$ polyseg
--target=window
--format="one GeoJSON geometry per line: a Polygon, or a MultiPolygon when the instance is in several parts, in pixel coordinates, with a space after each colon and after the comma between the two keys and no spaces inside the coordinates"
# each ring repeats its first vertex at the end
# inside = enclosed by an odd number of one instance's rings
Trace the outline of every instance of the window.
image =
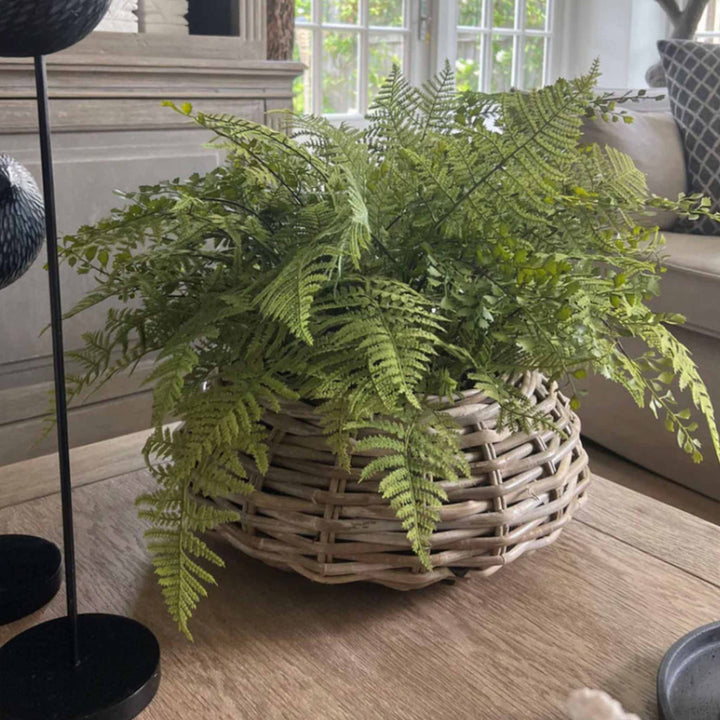
{"type": "Polygon", "coordinates": [[[398,64],[414,83],[419,83],[441,68],[447,57],[455,65],[458,88],[496,92],[514,87],[528,89],[546,84],[559,74],[559,67],[552,68],[553,37],[559,31],[557,15],[562,15],[562,0],[402,0],[295,0],[296,17],[294,57],[309,68],[294,83],[294,103],[296,111],[320,114],[339,119],[358,119],[364,116],[381,83],[394,64],[398,64]]]}
{"type": "Polygon", "coordinates": [[[410,39],[409,0],[296,0],[295,59],[304,63],[309,68],[294,83],[294,110],[343,118],[361,118],[366,112],[382,81],[395,63],[406,69],[409,65],[410,39]]]}
{"type": "Polygon", "coordinates": [[[710,0],[710,1],[704,12],[698,27],[698,31],[695,36],[699,41],[720,44],[720,0],[710,0]]]}
{"type": "Polygon", "coordinates": [[[554,0],[458,0],[456,72],[458,88],[491,92],[502,92],[512,87],[528,89],[540,86],[550,81],[549,59],[552,39],[552,13],[554,0]]]}

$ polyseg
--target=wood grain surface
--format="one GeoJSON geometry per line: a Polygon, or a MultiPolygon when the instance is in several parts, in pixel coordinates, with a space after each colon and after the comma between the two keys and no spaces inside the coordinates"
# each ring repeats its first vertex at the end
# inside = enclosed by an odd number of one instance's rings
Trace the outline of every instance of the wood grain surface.
{"type": "MultiPolygon", "coordinates": [[[[124,612],[146,623],[159,635],[163,654],[163,681],[156,701],[142,714],[142,720],[242,720],[246,719],[359,720],[533,720],[564,718],[563,703],[570,689],[587,686],[605,689],[645,720],[655,720],[655,673],[664,652],[676,638],[695,627],[717,619],[720,609],[716,574],[720,529],[658,502],[598,479],[591,491],[588,507],[553,546],[521,559],[489,579],[473,578],[406,594],[373,585],[322,586],[262,565],[218,544],[228,564],[192,624],[196,642],[192,646],[178,634],[165,612],[145,550],[132,499],[151,484],[144,470],[76,489],[75,498],[82,611],[124,612]]],[[[0,532],[37,532],[57,541],[60,535],[59,497],[50,496],[0,510],[0,532]]],[[[28,619],[0,629],[0,643],[26,628],[63,612],[63,599],[59,595],[49,607],[28,619]]]]}
{"type": "MultiPolygon", "coordinates": [[[[70,452],[73,486],[78,487],[91,483],[126,474],[145,466],[141,451],[151,430],[144,430],[117,438],[72,448],[70,452]]],[[[59,489],[59,470],[57,452],[7,465],[0,466],[0,508],[20,504],[27,501],[57,493],[59,489]]]]}
{"type": "Polygon", "coordinates": [[[713,585],[720,586],[720,528],[716,525],[675,508],[648,498],[607,480],[596,476],[592,501],[578,513],[579,519],[592,528],[610,535],[650,555],[700,578],[713,585]]]}

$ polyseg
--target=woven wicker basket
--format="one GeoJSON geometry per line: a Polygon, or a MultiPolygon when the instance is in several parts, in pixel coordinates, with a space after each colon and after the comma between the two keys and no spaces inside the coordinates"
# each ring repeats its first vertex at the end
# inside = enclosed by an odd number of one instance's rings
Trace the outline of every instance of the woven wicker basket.
{"type": "Polygon", "coordinates": [[[374,582],[398,589],[419,588],[473,571],[487,576],[528,552],[552,543],[582,503],[590,480],[587,456],[581,445],[579,420],[569,407],[567,399],[535,373],[527,373],[511,379],[542,412],[553,419],[560,431],[543,430],[530,435],[495,431],[500,407],[477,391],[466,393],[448,412],[462,428],[461,447],[471,465],[472,476],[455,483],[443,483],[450,500],[441,508],[440,521],[430,544],[434,570],[425,572],[409,546],[405,533],[387,502],[377,492],[378,482],[358,483],[359,469],[370,460],[369,455],[355,455],[351,474],[337,468],[336,459],[326,443],[319,419],[311,406],[301,403],[286,404],[283,415],[267,414],[266,421],[272,430],[271,466],[264,478],[255,472],[251,479],[257,490],[252,495],[214,501],[222,507],[238,509],[242,521],[222,527],[218,532],[238,549],[271,565],[296,572],[321,583],[374,582]]]}

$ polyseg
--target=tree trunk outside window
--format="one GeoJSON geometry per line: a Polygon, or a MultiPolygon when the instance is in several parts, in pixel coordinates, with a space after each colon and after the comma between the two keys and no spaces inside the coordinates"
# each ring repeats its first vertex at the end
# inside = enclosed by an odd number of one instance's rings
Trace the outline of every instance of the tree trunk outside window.
{"type": "MultiPolygon", "coordinates": [[[[696,32],[704,11],[710,0],[690,0],[682,11],[676,0],[655,0],[663,7],[673,26],[672,39],[692,39],[696,32]]],[[[661,62],[657,62],[647,70],[645,78],[650,87],[663,87],[666,83],[665,73],[661,62]]]]}
{"type": "Polygon", "coordinates": [[[295,5],[294,0],[267,0],[267,58],[271,60],[282,60],[286,61],[292,59],[294,35],[295,5]]]}

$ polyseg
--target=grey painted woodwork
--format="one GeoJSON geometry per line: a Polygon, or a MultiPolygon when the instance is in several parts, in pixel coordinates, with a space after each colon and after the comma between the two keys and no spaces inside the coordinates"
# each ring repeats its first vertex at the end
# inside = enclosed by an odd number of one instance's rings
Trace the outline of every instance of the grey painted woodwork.
{"type": "MultiPolygon", "coordinates": [[[[162,100],[189,101],[202,110],[232,113],[263,123],[268,111],[291,106],[291,81],[303,68],[298,64],[263,60],[264,42],[243,42],[240,38],[150,36],[105,32],[94,34],[73,49],[50,57],[48,66],[54,139],[58,220],[61,233],[71,232],[81,225],[97,220],[122,201],[112,193],[115,189],[131,190],[141,184],[211,169],[221,160],[217,151],[202,147],[208,136],[172,110],[161,106],[162,100]]],[[[52,451],[52,435],[36,445],[52,384],[50,333],[40,334],[49,321],[47,281],[42,254],[30,271],[16,283],[0,292],[0,466],[52,451]]],[[[142,366],[136,378],[121,378],[71,410],[71,440],[75,446],[142,429],[149,424],[149,391],[139,383],[148,370],[142,366]]],[[[0,62],[0,150],[20,160],[39,180],[40,172],[32,66],[27,60],[9,59],[0,62]]],[[[76,275],[70,268],[62,268],[63,304],[67,310],[92,286],[92,277],[76,275]]],[[[102,322],[103,310],[95,310],[65,323],[66,348],[78,347],[82,333],[102,322]]]]}

